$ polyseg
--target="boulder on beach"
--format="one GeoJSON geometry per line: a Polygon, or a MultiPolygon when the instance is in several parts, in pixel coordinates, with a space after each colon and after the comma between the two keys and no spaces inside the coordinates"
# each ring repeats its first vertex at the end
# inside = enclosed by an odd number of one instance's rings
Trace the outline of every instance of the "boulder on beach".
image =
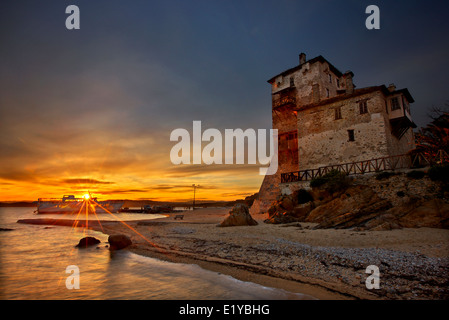
{"type": "Polygon", "coordinates": [[[230,211],[229,213],[221,223],[216,226],[218,227],[241,226],[251,226],[259,224],[252,217],[249,212],[249,211],[248,207],[244,204],[240,204],[241,203],[234,205],[234,206],[230,211]]]}
{"type": "Polygon", "coordinates": [[[101,242],[101,241],[93,237],[85,237],[81,239],[80,239],[78,244],[74,247],[83,248],[90,246],[95,245],[101,242]]]}
{"type": "Polygon", "coordinates": [[[110,235],[108,238],[108,241],[110,245],[110,249],[113,250],[119,250],[127,247],[131,245],[132,243],[131,239],[127,236],[122,234],[118,234],[114,235],[110,235]]]}

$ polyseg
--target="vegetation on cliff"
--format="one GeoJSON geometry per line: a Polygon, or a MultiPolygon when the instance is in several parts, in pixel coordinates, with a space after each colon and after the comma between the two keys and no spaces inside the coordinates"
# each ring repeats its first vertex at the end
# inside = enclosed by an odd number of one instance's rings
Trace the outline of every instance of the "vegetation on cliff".
{"type": "MultiPolygon", "coordinates": [[[[422,128],[415,134],[416,144],[416,151],[422,153],[431,158],[438,158],[438,153],[441,149],[447,153],[449,152],[449,112],[444,110],[441,108],[435,108],[431,111],[431,115],[432,121],[428,125],[422,128]]],[[[446,107],[449,107],[447,104],[446,107]]]]}

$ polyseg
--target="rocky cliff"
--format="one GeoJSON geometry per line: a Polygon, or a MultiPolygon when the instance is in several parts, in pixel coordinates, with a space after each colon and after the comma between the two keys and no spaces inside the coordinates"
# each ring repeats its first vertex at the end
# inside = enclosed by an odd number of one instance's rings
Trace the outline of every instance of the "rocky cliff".
{"type": "Polygon", "coordinates": [[[356,228],[360,230],[384,230],[421,227],[449,228],[449,208],[448,195],[445,191],[445,182],[437,181],[432,181],[424,171],[421,173],[414,171],[412,175],[410,172],[384,173],[369,176],[345,177],[339,180],[340,187],[333,182],[325,183],[317,187],[313,187],[309,190],[300,189],[275,201],[268,210],[269,218],[265,221],[269,223],[283,223],[296,221],[312,222],[317,224],[316,228],[356,228]]]}

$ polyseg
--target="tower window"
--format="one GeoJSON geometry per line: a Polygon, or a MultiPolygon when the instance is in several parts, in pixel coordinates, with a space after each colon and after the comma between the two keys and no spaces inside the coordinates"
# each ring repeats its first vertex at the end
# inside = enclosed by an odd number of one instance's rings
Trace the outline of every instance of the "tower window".
{"type": "Polygon", "coordinates": [[[339,108],[335,108],[335,120],[342,119],[341,108],[342,107],[337,107],[339,108]]]}
{"type": "Polygon", "coordinates": [[[368,113],[367,105],[367,101],[366,100],[364,101],[359,102],[359,104],[360,114],[364,114],[368,113]]]}
{"type": "Polygon", "coordinates": [[[348,141],[355,141],[354,130],[352,129],[350,130],[348,130],[348,141]]]}
{"type": "Polygon", "coordinates": [[[328,99],[330,97],[330,93],[329,89],[326,88],[326,95],[328,99]]]}
{"type": "Polygon", "coordinates": [[[391,99],[391,111],[400,109],[400,105],[399,102],[398,97],[395,97],[391,99]]]}
{"type": "Polygon", "coordinates": [[[329,72],[328,79],[329,77],[329,83],[332,83],[332,76],[329,72]]]}

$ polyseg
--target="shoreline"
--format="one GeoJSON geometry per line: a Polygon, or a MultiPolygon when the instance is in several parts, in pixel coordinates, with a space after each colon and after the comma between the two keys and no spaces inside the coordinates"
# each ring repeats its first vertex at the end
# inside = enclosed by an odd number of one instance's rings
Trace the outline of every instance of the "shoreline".
{"type": "MultiPolygon", "coordinates": [[[[348,229],[312,229],[313,225],[307,223],[279,225],[264,224],[265,215],[255,215],[258,226],[248,226],[217,228],[217,224],[226,216],[231,208],[205,208],[183,212],[184,219],[174,219],[178,212],[159,219],[127,221],[126,225],[117,221],[89,221],[88,228],[111,235],[119,233],[128,235],[134,241],[128,250],[141,255],[177,263],[196,264],[205,269],[229,275],[239,280],[257,283],[264,286],[283,289],[295,293],[300,293],[325,300],[370,299],[440,299],[449,297],[447,282],[449,271],[449,230],[429,228],[358,232],[348,229]],[[365,268],[372,264],[379,265],[381,273],[381,289],[367,290],[365,284],[365,268]]],[[[26,219],[18,222],[36,224],[73,226],[73,219],[26,219]]],[[[85,227],[85,222],[79,220],[77,227],[85,227]]]]}

